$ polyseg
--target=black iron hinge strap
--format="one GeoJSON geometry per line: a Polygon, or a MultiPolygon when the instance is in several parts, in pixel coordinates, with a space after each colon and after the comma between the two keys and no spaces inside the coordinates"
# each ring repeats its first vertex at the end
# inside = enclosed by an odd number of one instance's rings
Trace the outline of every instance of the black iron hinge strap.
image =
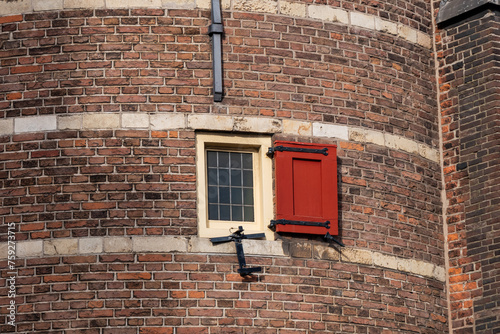
{"type": "Polygon", "coordinates": [[[305,153],[322,154],[326,156],[328,155],[328,148],[318,149],[304,148],[290,147],[279,145],[280,146],[273,147],[269,147],[267,154],[267,155],[272,156],[273,156],[274,152],[277,151],[281,152],[285,151],[294,152],[305,153]]]}
{"type": "Polygon", "coordinates": [[[298,221],[292,220],[281,219],[277,220],[271,220],[271,225],[270,223],[269,228],[273,228],[277,225],[292,225],[311,226],[324,227],[327,229],[331,228],[330,227],[330,221],[322,222],[316,222],[298,221]]]}

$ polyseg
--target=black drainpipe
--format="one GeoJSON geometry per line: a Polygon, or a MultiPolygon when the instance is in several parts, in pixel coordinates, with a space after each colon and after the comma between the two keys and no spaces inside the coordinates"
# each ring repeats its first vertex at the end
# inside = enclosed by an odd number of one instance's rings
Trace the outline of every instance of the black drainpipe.
{"type": "Polygon", "coordinates": [[[208,28],[208,34],[212,39],[212,49],[213,71],[214,77],[213,75],[214,101],[217,102],[221,102],[222,100],[223,87],[222,82],[222,49],[221,42],[223,30],[222,17],[220,2],[220,0],[212,0],[211,5],[211,14],[212,24],[208,28]]]}

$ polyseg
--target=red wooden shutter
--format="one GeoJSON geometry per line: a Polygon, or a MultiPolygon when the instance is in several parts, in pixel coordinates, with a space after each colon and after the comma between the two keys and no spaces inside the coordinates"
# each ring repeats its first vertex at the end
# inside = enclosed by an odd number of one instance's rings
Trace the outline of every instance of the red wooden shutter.
{"type": "Polygon", "coordinates": [[[296,222],[291,224],[283,223],[275,224],[276,232],[285,232],[311,234],[323,234],[338,235],[337,171],[336,145],[317,144],[275,141],[275,172],[277,205],[276,220],[286,220],[296,222]],[[324,223],[329,222],[329,227],[300,224],[296,224],[299,222],[324,223]],[[326,148],[327,155],[320,152],[326,148]],[[294,150],[295,149],[303,149],[301,153],[294,150]],[[281,150],[280,146],[286,149],[281,150]]]}

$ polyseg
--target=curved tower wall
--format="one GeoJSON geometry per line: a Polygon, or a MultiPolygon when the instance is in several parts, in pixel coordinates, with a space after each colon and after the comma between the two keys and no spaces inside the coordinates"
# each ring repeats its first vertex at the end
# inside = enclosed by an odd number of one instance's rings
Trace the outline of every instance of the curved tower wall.
{"type": "MultiPolygon", "coordinates": [[[[15,225],[16,249],[16,328],[9,325],[8,311],[0,319],[2,332],[129,333],[238,332],[443,333],[448,326],[441,207],[441,178],[434,64],[431,41],[431,4],[427,1],[357,3],[351,0],[322,5],[304,1],[224,2],[223,72],[224,98],[220,104],[212,102],[212,48],[207,31],[210,21],[209,3],[152,1],[140,8],[126,2],[2,2],[0,68],[0,125],[2,232],[15,225]],[[250,240],[244,244],[249,266],[263,266],[263,272],[244,279],[236,273],[237,261],[233,244],[213,246],[206,238],[198,238],[196,154],[196,135],[203,130],[234,134],[264,134],[274,139],[337,144],[339,192],[339,237],[346,247],[341,249],[314,238],[275,235],[267,241],[250,240]]],[[[7,287],[7,270],[2,271],[2,284],[7,287]]],[[[12,299],[1,298],[2,305],[8,305],[12,299]]]]}

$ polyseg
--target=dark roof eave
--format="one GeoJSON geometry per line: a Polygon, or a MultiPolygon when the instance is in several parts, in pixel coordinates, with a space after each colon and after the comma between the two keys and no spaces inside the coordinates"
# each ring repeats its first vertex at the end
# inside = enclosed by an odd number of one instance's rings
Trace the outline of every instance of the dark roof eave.
{"type": "Polygon", "coordinates": [[[500,0],[442,0],[440,4],[440,8],[437,17],[437,23],[439,24],[471,11],[477,9],[482,6],[490,4],[491,5],[500,5],[500,0]]]}

